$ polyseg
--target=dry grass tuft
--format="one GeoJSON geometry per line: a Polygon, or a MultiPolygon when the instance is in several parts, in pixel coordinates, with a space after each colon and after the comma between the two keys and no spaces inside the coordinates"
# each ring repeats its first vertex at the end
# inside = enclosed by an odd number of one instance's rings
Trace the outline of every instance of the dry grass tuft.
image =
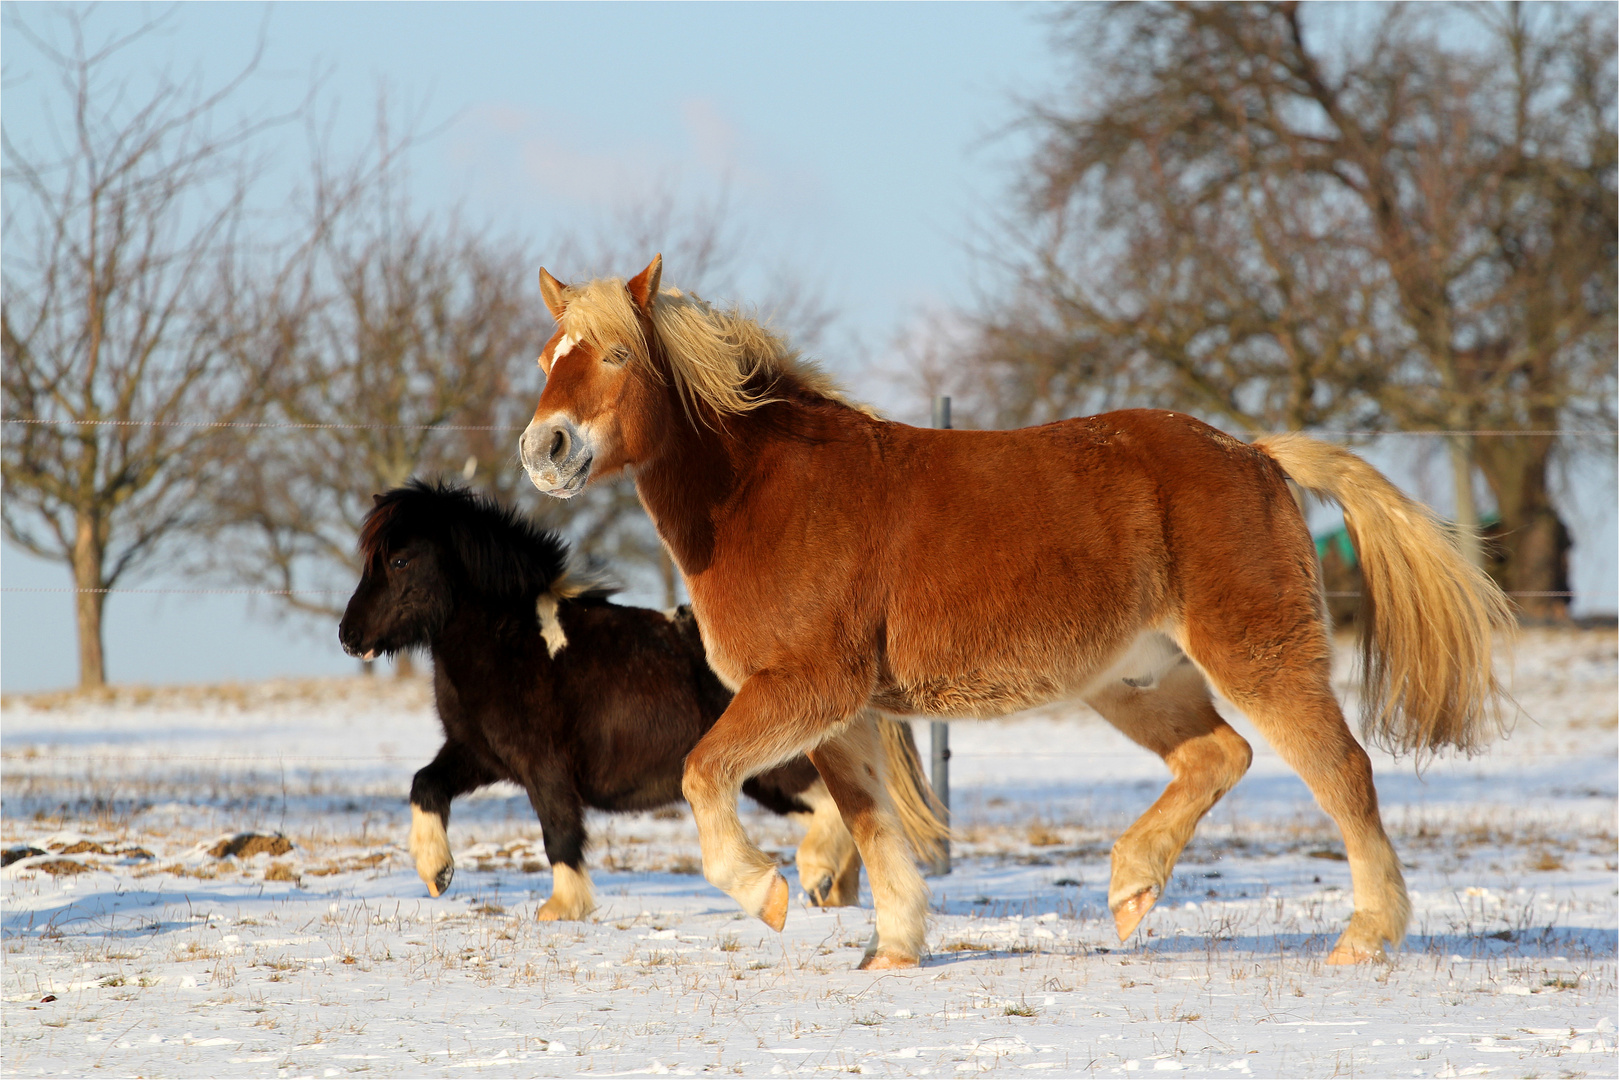
{"type": "Polygon", "coordinates": [[[261,854],[277,856],[290,852],[293,848],[291,841],[280,834],[263,834],[244,832],[221,840],[208,850],[213,858],[236,857],[246,859],[261,854]]]}

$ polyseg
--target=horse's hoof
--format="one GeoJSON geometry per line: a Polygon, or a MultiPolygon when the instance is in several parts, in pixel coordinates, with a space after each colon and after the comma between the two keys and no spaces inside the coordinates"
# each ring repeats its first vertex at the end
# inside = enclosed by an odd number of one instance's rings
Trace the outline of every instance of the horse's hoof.
{"type": "Polygon", "coordinates": [[[814,906],[821,907],[829,906],[832,891],[834,883],[831,875],[824,875],[820,881],[806,891],[810,901],[814,906]]]}
{"type": "Polygon", "coordinates": [[[564,916],[558,911],[550,907],[550,900],[539,908],[536,913],[536,917],[537,921],[560,921],[564,916]]]}
{"type": "Polygon", "coordinates": [[[1139,892],[1125,901],[1114,911],[1118,936],[1121,942],[1126,940],[1136,929],[1142,920],[1158,899],[1159,891],[1155,886],[1139,892]]]}
{"type": "Polygon", "coordinates": [[[858,970],[869,971],[904,969],[919,967],[919,962],[917,957],[884,950],[880,950],[873,954],[866,956],[858,966],[858,970]]]}
{"type": "Polygon", "coordinates": [[[454,868],[452,864],[440,870],[436,876],[426,882],[430,895],[435,898],[447,891],[454,875],[454,868]]]}
{"type": "Polygon", "coordinates": [[[789,890],[784,878],[778,873],[773,873],[773,880],[768,889],[765,902],[759,916],[772,929],[779,932],[783,929],[787,912],[789,899],[789,890]]]}

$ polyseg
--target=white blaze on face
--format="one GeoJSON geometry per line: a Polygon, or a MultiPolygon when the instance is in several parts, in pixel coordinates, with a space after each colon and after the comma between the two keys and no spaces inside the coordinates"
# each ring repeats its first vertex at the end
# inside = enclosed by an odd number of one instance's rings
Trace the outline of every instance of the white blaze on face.
{"type": "Polygon", "coordinates": [[[567,638],[558,618],[558,601],[556,596],[546,592],[539,597],[536,607],[542,638],[546,644],[549,655],[554,658],[567,644],[567,638]]]}
{"type": "Polygon", "coordinates": [[[566,334],[557,342],[552,355],[552,368],[568,354],[578,342],[577,338],[570,334],[566,334]]]}

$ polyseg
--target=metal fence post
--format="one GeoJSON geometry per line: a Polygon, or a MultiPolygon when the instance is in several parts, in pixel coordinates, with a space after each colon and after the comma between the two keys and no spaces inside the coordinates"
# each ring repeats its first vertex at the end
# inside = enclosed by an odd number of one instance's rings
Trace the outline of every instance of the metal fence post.
{"type": "MultiPolygon", "coordinates": [[[[949,724],[935,720],[931,725],[931,785],[944,811],[945,823],[948,827],[950,818],[949,771],[949,724]]],[[[947,429],[951,427],[950,409],[951,401],[950,396],[935,396],[932,401],[932,427],[947,429]]],[[[934,860],[930,868],[931,875],[949,874],[951,868],[951,853],[948,838],[942,842],[939,857],[934,860]]]]}

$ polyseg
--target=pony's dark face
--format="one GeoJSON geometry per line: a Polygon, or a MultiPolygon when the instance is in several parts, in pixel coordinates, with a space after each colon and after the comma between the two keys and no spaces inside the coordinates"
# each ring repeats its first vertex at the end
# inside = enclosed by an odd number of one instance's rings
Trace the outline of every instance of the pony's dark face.
{"type": "MultiPolygon", "coordinates": [[[[538,357],[547,379],[532,420],[520,438],[520,459],[533,485],[550,496],[567,499],[578,493],[592,477],[605,477],[637,462],[644,449],[644,370],[629,359],[642,344],[621,340],[591,341],[566,333],[560,326],[538,357]]],[[[641,323],[640,336],[651,340],[650,310],[661,273],[661,256],[624,286],[641,323]]],[[[542,296],[560,325],[566,308],[565,287],[541,269],[542,296]]]]}
{"type": "Polygon", "coordinates": [[[450,585],[443,566],[439,546],[417,536],[396,544],[386,545],[368,560],[364,574],[348,604],[339,627],[339,639],[346,652],[366,660],[410,648],[429,645],[449,615],[450,585]]]}

